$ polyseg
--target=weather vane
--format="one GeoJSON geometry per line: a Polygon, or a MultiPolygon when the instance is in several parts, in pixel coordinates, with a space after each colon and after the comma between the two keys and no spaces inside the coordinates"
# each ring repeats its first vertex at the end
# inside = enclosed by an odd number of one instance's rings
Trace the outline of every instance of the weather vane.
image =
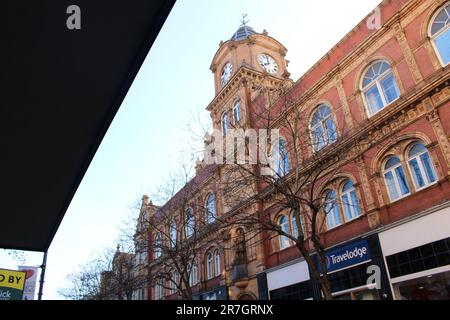
{"type": "Polygon", "coordinates": [[[250,20],[246,20],[246,19],[248,15],[246,14],[242,14],[242,18],[240,22],[241,22],[241,26],[246,26],[246,25],[249,21],[250,20]]]}

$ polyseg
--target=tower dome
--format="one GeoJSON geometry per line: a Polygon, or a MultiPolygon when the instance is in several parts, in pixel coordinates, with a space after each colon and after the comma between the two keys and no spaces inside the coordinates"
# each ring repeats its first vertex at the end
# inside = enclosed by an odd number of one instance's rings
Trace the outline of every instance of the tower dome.
{"type": "Polygon", "coordinates": [[[234,34],[231,38],[230,40],[237,41],[243,40],[254,34],[256,34],[258,33],[254,31],[254,29],[248,26],[244,25],[242,25],[234,34]]]}

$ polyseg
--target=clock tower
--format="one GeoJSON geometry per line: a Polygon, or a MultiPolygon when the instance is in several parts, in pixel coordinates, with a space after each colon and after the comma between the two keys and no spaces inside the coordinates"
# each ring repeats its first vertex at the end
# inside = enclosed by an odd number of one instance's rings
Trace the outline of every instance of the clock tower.
{"type": "Polygon", "coordinates": [[[220,46],[213,59],[210,68],[214,75],[215,97],[207,108],[211,115],[214,128],[222,131],[224,135],[229,128],[238,127],[245,128],[251,126],[249,115],[249,106],[252,100],[258,94],[260,89],[274,87],[287,83],[292,84],[287,68],[289,63],[286,59],[287,50],[280,42],[269,36],[266,30],[261,33],[257,32],[243,21],[242,24],[229,40],[220,42],[220,46]]]}

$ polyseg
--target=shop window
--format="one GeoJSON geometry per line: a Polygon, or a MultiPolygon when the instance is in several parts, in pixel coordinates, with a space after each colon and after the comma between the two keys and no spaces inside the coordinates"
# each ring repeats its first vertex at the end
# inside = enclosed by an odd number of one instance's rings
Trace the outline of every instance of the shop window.
{"type": "Polygon", "coordinates": [[[369,66],[363,77],[362,86],[362,90],[367,109],[370,117],[377,113],[395,100],[400,96],[400,91],[390,65],[384,61],[378,61],[369,66]]]}
{"type": "Polygon", "coordinates": [[[314,150],[318,151],[331,144],[335,143],[337,140],[337,131],[336,127],[331,110],[327,105],[322,105],[317,108],[312,117],[311,124],[312,139],[314,150]]]}
{"type": "Polygon", "coordinates": [[[450,300],[450,272],[443,272],[445,273],[432,274],[422,277],[409,280],[394,284],[393,286],[395,298],[397,300],[450,300]]]}
{"type": "Polygon", "coordinates": [[[391,278],[395,278],[436,268],[450,265],[450,238],[441,240],[391,255],[386,257],[386,260],[391,278]]]}
{"type": "Polygon", "coordinates": [[[439,10],[432,21],[429,34],[432,42],[437,53],[440,59],[443,66],[449,65],[450,59],[450,2],[448,2],[443,8],[439,10]]]}
{"type": "Polygon", "coordinates": [[[391,201],[395,201],[406,196],[410,194],[410,190],[408,185],[403,167],[399,158],[397,157],[390,157],[387,161],[384,167],[384,177],[391,201]]]}
{"type": "Polygon", "coordinates": [[[274,290],[270,291],[270,300],[303,300],[312,299],[313,293],[310,281],[303,282],[288,286],[274,290]]]}
{"type": "Polygon", "coordinates": [[[425,146],[421,143],[416,143],[409,149],[408,159],[408,163],[412,177],[413,177],[414,184],[417,190],[422,189],[432,184],[437,181],[436,174],[428,151],[425,146]]]}

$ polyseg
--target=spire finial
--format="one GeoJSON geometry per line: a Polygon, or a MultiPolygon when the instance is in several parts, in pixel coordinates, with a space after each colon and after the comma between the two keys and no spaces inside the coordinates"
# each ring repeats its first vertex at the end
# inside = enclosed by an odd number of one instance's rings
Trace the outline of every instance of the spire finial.
{"type": "Polygon", "coordinates": [[[241,22],[241,26],[244,26],[244,28],[249,21],[247,18],[248,15],[246,14],[242,14],[242,17],[240,21],[241,22]]]}

